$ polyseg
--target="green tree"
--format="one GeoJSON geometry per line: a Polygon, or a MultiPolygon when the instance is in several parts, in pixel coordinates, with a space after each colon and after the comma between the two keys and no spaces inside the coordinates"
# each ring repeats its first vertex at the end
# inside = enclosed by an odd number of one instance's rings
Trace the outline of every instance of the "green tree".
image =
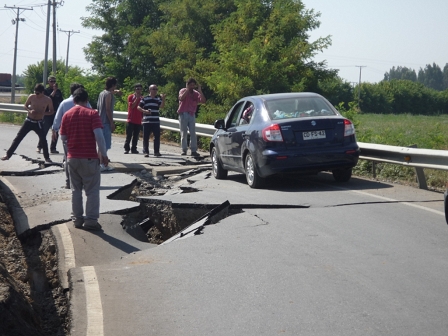
{"type": "Polygon", "coordinates": [[[329,77],[334,77],[336,73],[324,69],[324,63],[312,63],[312,58],[318,52],[330,45],[330,38],[321,38],[314,42],[308,42],[308,31],[317,28],[320,24],[317,19],[319,15],[310,10],[306,10],[301,1],[281,0],[268,2],[253,0],[234,0],[237,9],[225,19],[213,26],[213,32],[215,36],[217,52],[210,61],[217,66],[215,70],[206,75],[207,83],[225,103],[233,102],[241,96],[253,94],[310,90],[315,92],[319,80],[329,77]]]}
{"type": "Polygon", "coordinates": [[[425,69],[420,68],[418,75],[418,81],[427,87],[436,90],[440,91],[444,89],[444,77],[441,68],[437,64],[433,63],[433,65],[427,64],[425,69]]]}
{"type": "Polygon", "coordinates": [[[448,89],[448,63],[446,63],[443,70],[443,88],[444,90],[448,89]]]}
{"type": "MultiPolygon", "coordinates": [[[[32,93],[36,84],[43,83],[44,61],[43,60],[35,64],[31,64],[24,70],[23,75],[23,81],[27,92],[32,93]]],[[[60,79],[62,78],[65,71],[65,64],[63,60],[57,60],[56,65],[57,73],[52,75],[55,75],[61,87],[61,83],[60,79]]],[[[48,69],[52,69],[52,60],[48,60],[48,69]]],[[[68,67],[74,69],[79,72],[82,70],[78,67],[68,67]]]]}
{"type": "Polygon", "coordinates": [[[414,82],[418,81],[417,80],[417,75],[414,69],[412,69],[405,67],[397,66],[396,68],[394,67],[391,68],[390,71],[385,73],[384,78],[385,81],[388,81],[396,79],[401,80],[410,80],[414,82]]]}

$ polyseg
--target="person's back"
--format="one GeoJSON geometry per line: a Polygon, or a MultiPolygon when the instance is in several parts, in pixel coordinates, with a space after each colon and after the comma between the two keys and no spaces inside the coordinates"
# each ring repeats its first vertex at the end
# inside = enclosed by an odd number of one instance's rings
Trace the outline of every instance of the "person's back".
{"type": "Polygon", "coordinates": [[[103,125],[108,124],[110,124],[107,114],[107,106],[106,101],[110,95],[111,97],[111,106],[112,110],[115,103],[115,98],[113,94],[109,91],[107,90],[103,90],[99,95],[97,105],[98,113],[100,116],[103,125]]]}
{"type": "Polygon", "coordinates": [[[62,125],[65,126],[63,131],[67,136],[67,142],[68,158],[97,158],[98,156],[96,149],[96,142],[93,130],[102,126],[95,110],[85,107],[76,105],[64,114],[62,125]]]}

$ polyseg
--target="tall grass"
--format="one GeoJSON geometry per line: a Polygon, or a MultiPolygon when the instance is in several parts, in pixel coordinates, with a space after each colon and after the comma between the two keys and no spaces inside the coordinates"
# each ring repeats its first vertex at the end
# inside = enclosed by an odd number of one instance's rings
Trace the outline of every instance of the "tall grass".
{"type": "MultiPolygon", "coordinates": [[[[366,114],[358,113],[356,116],[358,122],[356,129],[357,140],[361,142],[381,144],[406,147],[409,146],[416,146],[419,148],[442,150],[448,150],[448,115],[430,116],[418,115],[366,114]]],[[[376,163],[376,174],[378,179],[390,182],[395,182],[406,183],[412,185],[417,185],[415,171],[413,168],[390,164],[382,163],[376,163]]],[[[433,189],[441,190],[445,189],[448,181],[448,171],[425,169],[425,174],[428,186],[433,189]]],[[[372,177],[372,162],[360,160],[353,174],[372,177]]]]}

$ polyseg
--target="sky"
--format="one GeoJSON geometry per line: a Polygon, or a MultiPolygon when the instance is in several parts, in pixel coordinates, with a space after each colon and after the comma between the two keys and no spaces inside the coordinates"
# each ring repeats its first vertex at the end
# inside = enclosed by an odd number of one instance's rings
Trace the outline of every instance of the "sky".
{"type": "MultiPolygon", "coordinates": [[[[446,34],[448,30],[448,0],[339,0],[301,0],[307,9],[312,9],[319,14],[320,27],[309,32],[311,42],[321,37],[331,36],[332,45],[315,56],[314,61],[326,61],[328,68],[339,70],[339,76],[350,83],[358,83],[361,73],[361,81],[375,83],[382,80],[385,74],[394,66],[401,66],[413,69],[417,71],[429,64],[437,63],[442,69],[448,61],[448,46],[446,34]]],[[[25,22],[19,21],[17,61],[17,75],[21,75],[28,65],[35,64],[44,59],[45,53],[47,6],[48,0],[4,0],[0,10],[0,73],[13,73],[14,45],[17,27],[10,22],[17,17],[17,7],[30,8],[34,10],[19,10],[20,18],[24,18],[25,22]],[[16,6],[16,9],[8,9],[3,6],[16,6]]],[[[64,5],[57,7],[57,27],[64,31],[80,31],[70,35],[69,64],[90,70],[91,64],[86,61],[82,49],[91,41],[92,37],[102,33],[81,27],[81,17],[89,15],[84,9],[92,2],[88,0],[57,0],[64,5]]],[[[68,40],[68,33],[57,30],[57,59],[66,59],[68,40]]],[[[52,30],[50,32],[49,58],[52,58],[52,30]]]]}

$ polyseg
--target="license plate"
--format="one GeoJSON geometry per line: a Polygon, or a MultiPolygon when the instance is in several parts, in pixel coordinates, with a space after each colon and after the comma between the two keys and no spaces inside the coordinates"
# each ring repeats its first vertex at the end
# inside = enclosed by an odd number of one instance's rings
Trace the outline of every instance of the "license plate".
{"type": "Polygon", "coordinates": [[[325,130],[319,130],[315,131],[303,132],[303,139],[306,140],[321,139],[326,137],[325,130]]]}

